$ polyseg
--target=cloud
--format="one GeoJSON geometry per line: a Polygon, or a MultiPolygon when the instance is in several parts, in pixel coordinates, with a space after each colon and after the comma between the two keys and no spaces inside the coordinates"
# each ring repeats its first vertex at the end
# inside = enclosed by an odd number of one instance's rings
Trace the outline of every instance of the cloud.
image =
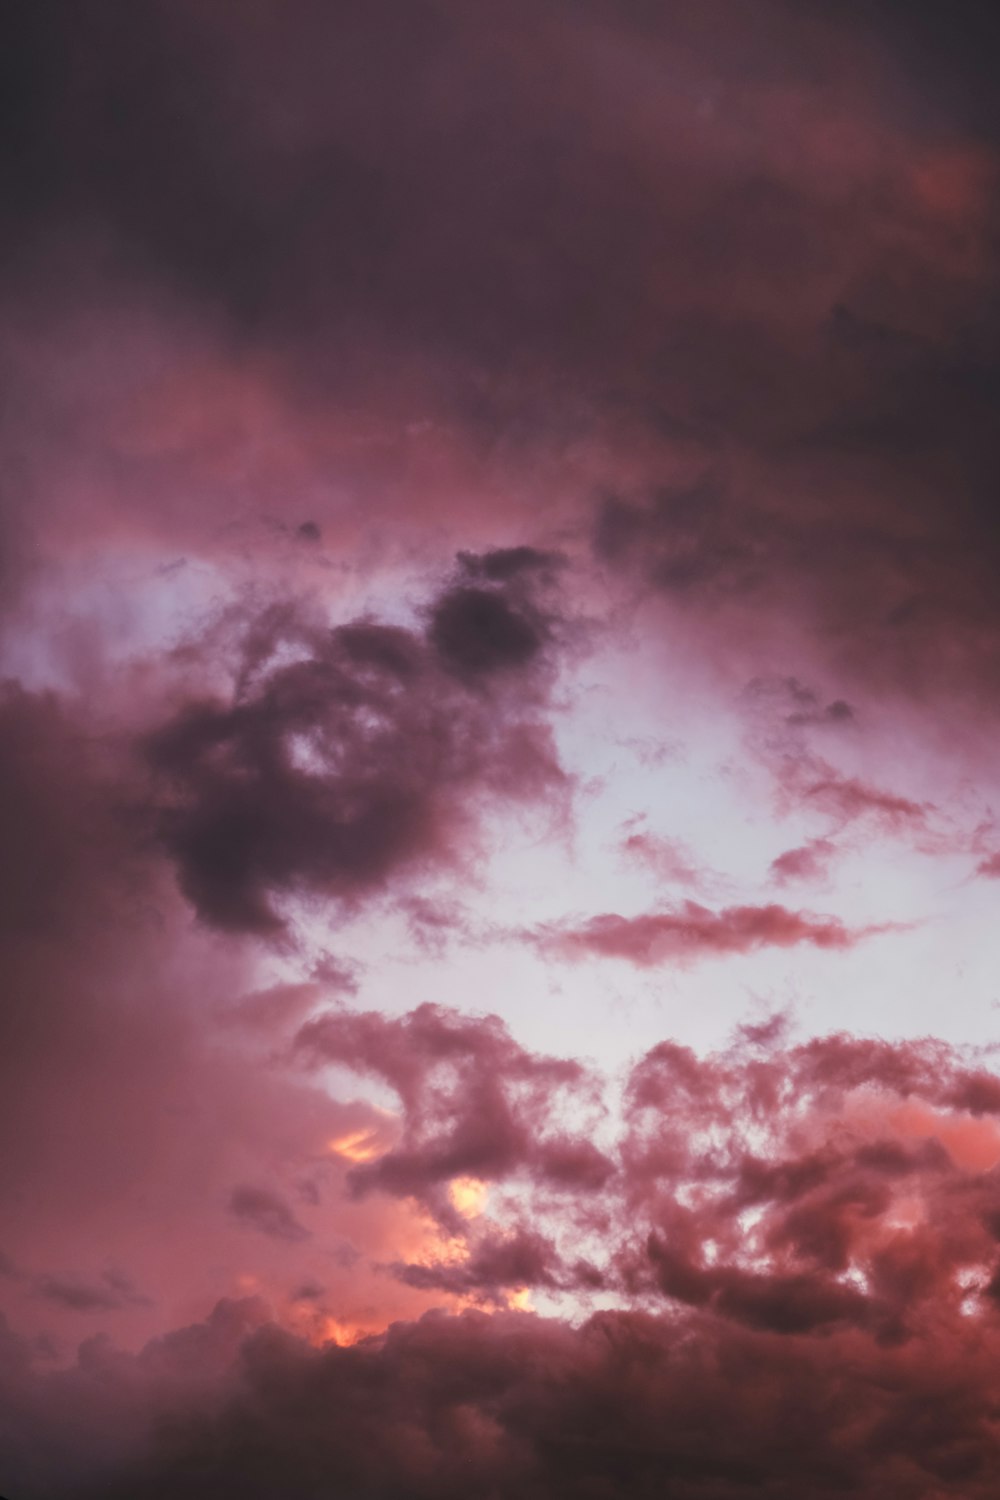
{"type": "Polygon", "coordinates": [[[222,1019],[229,1024],[251,1031],[266,1033],[296,1024],[308,1010],[314,1007],[329,991],[342,987],[350,993],[357,986],[351,975],[345,971],[339,984],[335,971],[324,977],[323,986],[313,983],[283,984],[270,986],[245,996],[223,1013],[222,1019]]]}
{"type": "MultiPolygon", "coordinates": [[[[284,1307],[288,1290],[311,1280],[323,1283],[343,1326],[371,1326],[374,1305],[391,1317],[449,1299],[396,1284],[373,1268],[393,1256],[418,1253],[423,1230],[407,1204],[343,1204],[344,1160],[328,1144],[386,1129],[386,1118],[362,1103],[344,1104],[270,1057],[283,1032],[351,986],[351,970],[322,962],[320,978],[271,984],[244,947],[193,922],[141,815],[148,785],[135,768],[131,722],[112,733],[94,705],[70,696],[8,688],[0,696],[0,788],[10,816],[0,861],[0,886],[9,893],[0,916],[0,958],[7,1001],[0,1015],[0,1129],[11,1144],[0,1173],[0,1217],[4,1222],[3,1307],[15,1327],[42,1341],[57,1366],[71,1359],[83,1328],[110,1332],[131,1350],[175,1324],[179,1305],[200,1310],[249,1287],[284,1307]]],[[[318,1338],[334,1313],[324,1306],[287,1312],[288,1322],[318,1338]]],[[[0,1472],[0,1493],[21,1489],[0,1472]]]]}
{"type": "MultiPolygon", "coordinates": [[[[985,1500],[993,1480],[989,1374],[1000,1346],[993,1292],[1000,1220],[995,1165],[1000,1159],[1000,1085],[974,1059],[934,1041],[890,1044],[835,1034],[792,1044],[778,1027],[749,1029],[728,1048],[703,1056],[666,1041],[640,1059],[627,1082],[620,1174],[607,1182],[602,1266],[565,1263],[542,1223],[502,1232],[490,1227],[462,1254],[436,1264],[396,1263],[392,1273],[414,1285],[483,1299],[497,1310],[399,1321],[378,1336],[317,1349],[234,1303],[132,1356],[90,1352],[58,1377],[39,1370],[18,1385],[23,1410],[65,1432],[84,1403],[92,1412],[88,1441],[150,1403],[158,1414],[155,1439],[106,1458],[94,1494],[165,1496],[184,1479],[192,1495],[264,1494],[275,1485],[304,1500],[333,1473],[357,1494],[467,1495],[470,1484],[495,1492],[585,1496],[598,1475],[608,1497],[660,1494],[665,1478],[682,1473],[689,1494],[736,1499],[750,1485],[820,1494],[831,1483],[873,1499],[889,1487],[916,1500],[949,1484],[985,1500]],[[622,1304],[575,1320],[502,1310],[512,1288],[613,1288],[622,1304]],[[931,1401],[937,1420],[918,1422],[931,1401]]],[[[468,1046],[455,1028],[431,1032],[439,1046],[468,1046]]]]}
{"type": "Polygon", "coordinates": [[[831,840],[824,838],[810,839],[806,844],[784,851],[770,863],[770,876],[775,883],[782,886],[802,881],[814,881],[827,879],[830,862],[837,852],[836,846],[831,840]]]}
{"type": "Polygon", "coordinates": [[[581,1130],[569,1128],[561,1113],[567,1095],[583,1103],[593,1094],[594,1081],[577,1061],[535,1055],[518,1046],[499,1017],[464,1017],[427,1003],[398,1019],[371,1012],[329,1011],[304,1025],[296,1037],[296,1050],[313,1064],[334,1063],[386,1081],[398,1095],[402,1108],[402,1131],[396,1143],[376,1159],[353,1167],[347,1176],[358,1195],[377,1190],[423,1198],[442,1221],[456,1228],[460,1221],[445,1189],[454,1178],[474,1177],[488,1183],[522,1175],[552,1190],[586,1194],[600,1189],[611,1174],[613,1165],[581,1130]]]}
{"type": "Polygon", "coordinates": [[[491,674],[499,670],[524,666],[538,654],[543,643],[538,627],[496,593],[477,588],[460,587],[448,591],[436,605],[431,616],[430,640],[446,665],[458,674],[473,677],[491,674]]]}
{"type": "Polygon", "coordinates": [[[630,820],[624,827],[619,847],[622,856],[630,862],[641,864],[662,880],[682,885],[692,890],[702,890],[713,883],[711,873],[700,868],[692,851],[683,841],[662,836],[636,826],[637,820],[630,820]]]}
{"type": "MultiPolygon", "coordinates": [[[[335,18],[308,4],[293,22],[267,7],[250,30],[229,10],[153,4],[143,25],[79,17],[60,30],[47,4],[11,38],[13,144],[7,152],[9,379],[23,394],[8,418],[26,480],[13,482],[4,520],[19,591],[42,559],[87,553],[99,572],[110,550],[143,536],[234,569],[282,535],[296,581],[345,564],[344,536],[407,549],[447,520],[474,563],[458,590],[540,575],[598,501],[593,543],[634,603],[635,581],[691,614],[745,605],[807,626],[812,643],[865,679],[919,686],[990,681],[997,535],[990,499],[997,338],[992,234],[995,110],[969,124],[969,101],[989,94],[968,41],[988,29],[974,0],[947,38],[925,12],[904,24],[898,6],[793,9],[774,0],[735,19],[713,4],[696,17],[550,0],[513,18],[494,5],[458,18],[448,6],[385,1],[335,18]],[[510,534],[527,517],[539,534],[510,534]]],[[[514,606],[478,601],[497,629],[529,652],[536,623],[514,606]]]]}
{"type": "Polygon", "coordinates": [[[279,1240],[298,1241],[308,1237],[309,1232],[296,1218],[288,1204],[277,1194],[267,1189],[251,1185],[241,1185],[233,1189],[229,1202],[229,1210],[241,1224],[260,1233],[279,1240]]]}
{"type": "Polygon", "coordinates": [[[561,553],[543,551],[527,544],[513,547],[496,548],[479,555],[467,552],[459,552],[459,560],[464,571],[474,578],[482,578],[494,583],[506,583],[515,578],[541,574],[543,578],[551,578],[567,561],[561,553]]]}
{"type": "Polygon", "coordinates": [[[398,872],[461,861],[476,800],[530,800],[566,789],[547,725],[537,717],[533,687],[494,698],[454,682],[452,673],[475,680],[505,667],[523,672],[543,650],[540,633],[496,591],[461,589],[446,592],[432,609],[429,645],[418,633],[366,619],[328,629],[289,608],[273,607],[246,621],[238,650],[236,681],[231,697],[192,699],[144,740],[141,751],[159,787],[155,816],[160,842],[177,864],[181,887],[204,921],[224,930],[275,934],[285,925],[276,898],[322,896],[347,902],[382,890],[398,872]]]}
{"type": "Polygon", "coordinates": [[[473,1295],[479,1300],[502,1304],[511,1291],[559,1286],[561,1265],[556,1246],[542,1234],[522,1228],[512,1233],[487,1235],[473,1246],[468,1256],[451,1264],[422,1265],[396,1263],[391,1269],[400,1280],[419,1289],[441,1289],[456,1295],[473,1295]]]}
{"type": "Polygon", "coordinates": [[[108,1483],[107,1500],[137,1491],[159,1500],[185,1484],[192,1497],[316,1493],[316,1476],[335,1474],[362,1498],[388,1493],[457,1497],[475,1489],[581,1498],[599,1482],[604,1495],[653,1497],[680,1474],[687,1494],[731,1500],[751,1489],[778,1485],[817,1495],[831,1486],[872,1499],[889,1486],[911,1499],[957,1483],[975,1499],[989,1494],[990,1446],[980,1385],[994,1342],[976,1354],[970,1341],[942,1342],[936,1364],[894,1351],[811,1336],[780,1340],[749,1328],[738,1336],[706,1315],[690,1314],[677,1323],[638,1313],[602,1313],[578,1328],[513,1312],[488,1316],[471,1312],[456,1320],[430,1316],[356,1348],[313,1352],[263,1328],[249,1338],[239,1363],[240,1393],[216,1415],[176,1414],[161,1442],[159,1464],[136,1465],[123,1484],[108,1483]],[[830,1382],[838,1365],[851,1377],[830,1382]],[[377,1414],[370,1403],[373,1389],[381,1393],[377,1414]],[[935,1422],[918,1419],[931,1406],[935,1422]]]}
{"type": "MultiPolygon", "coordinates": [[[[141,7],[34,0],[12,20],[3,54],[0,555],[0,963],[1,1292],[0,1489],[13,1500],[157,1500],[161,1496],[468,1500],[743,1500],[744,1496],[994,1500],[1000,1291],[1000,1090],[991,1055],[900,1037],[939,1005],[977,1025],[977,981],[896,970],[889,939],[850,997],[837,988],[838,955],[889,929],[716,889],[669,819],[687,784],[742,775],[723,748],[741,683],[776,723],[785,805],[854,837],[892,834],[895,860],[956,850],[930,823],[992,796],[999,614],[996,14],[986,0],[651,5],[642,0],[375,0],[355,6],[153,0],[141,7]],[[648,967],[773,950],[825,958],[816,1014],[835,1025],[873,984],[908,996],[890,1040],[745,1025],[731,1045],[685,1048],[596,973],[533,991],[539,951],[648,967]],[[684,896],[623,916],[598,870],[512,847],[495,820],[506,809],[567,823],[569,764],[595,789],[606,745],[632,747],[637,764],[588,800],[580,849],[600,847],[642,798],[667,837],[630,824],[619,853],[684,896]],[[878,736],[937,789],[933,808],[879,771],[878,736]],[[394,1110],[333,1096],[346,1073],[394,1110]],[[816,737],[854,759],[845,770],[805,753],[816,737]]],[[[769,871],[780,888],[832,872],[832,839],[793,834],[769,871]]],[[[985,835],[961,849],[996,875],[985,835]]]]}
{"type": "Polygon", "coordinates": [[[45,1275],[34,1278],[33,1289],[36,1295],[76,1312],[104,1312],[113,1311],[130,1304],[147,1304],[149,1300],[136,1291],[129,1278],[117,1271],[106,1271],[95,1281],[88,1281],[77,1278],[45,1275]]]}
{"type": "Polygon", "coordinates": [[[714,911],[689,900],[678,907],[627,917],[614,913],[601,913],[578,925],[550,924],[533,934],[543,948],[570,959],[581,959],[589,955],[619,958],[644,968],[670,962],[684,963],[707,956],[746,953],[768,946],[783,948],[803,944],[830,950],[846,950],[884,927],[848,928],[839,919],[792,911],[775,903],[759,906],[733,906],[714,911]]]}
{"type": "Polygon", "coordinates": [[[747,684],[744,696],[753,704],[770,708],[788,728],[796,729],[826,727],[842,727],[856,724],[855,710],[843,699],[832,700],[824,706],[818,694],[794,677],[758,677],[747,684]]]}

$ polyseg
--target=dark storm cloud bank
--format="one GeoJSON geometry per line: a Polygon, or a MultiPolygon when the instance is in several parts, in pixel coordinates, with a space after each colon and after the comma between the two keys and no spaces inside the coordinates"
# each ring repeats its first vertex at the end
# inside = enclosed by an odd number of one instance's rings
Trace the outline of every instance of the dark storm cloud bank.
{"type": "Polygon", "coordinates": [[[469,427],[531,433],[564,385],[603,413],[627,410],[686,450],[728,453],[818,446],[887,455],[912,480],[920,464],[905,446],[963,448],[955,463],[982,471],[992,442],[984,420],[997,383],[995,282],[982,255],[985,187],[964,151],[988,151],[989,135],[963,119],[960,106],[990,81],[973,24],[906,9],[769,3],[737,13],[724,4],[670,8],[604,4],[462,5],[381,0],[369,6],[255,6],[178,4],[77,6],[44,0],[18,20],[10,53],[7,219],[25,258],[42,242],[99,225],[134,263],[231,328],[241,350],[281,349],[300,362],[305,386],[355,379],[358,339],[450,366],[450,398],[469,427]],[[943,56],[967,85],[942,89],[943,56]]]}
{"type": "Polygon", "coordinates": [[[356,1496],[467,1496],[471,1491],[513,1497],[701,1496],[729,1500],[751,1493],[766,1496],[893,1495],[912,1500],[935,1494],[989,1495],[994,1449],[985,1432],[990,1407],[978,1400],[974,1377],[984,1373],[982,1358],[964,1365],[953,1357],[915,1371],[912,1362],[883,1352],[766,1341],[747,1334],[730,1335],[696,1316],[671,1322],[635,1314],[604,1314],[578,1329],[504,1314],[489,1322],[472,1314],[453,1324],[434,1319],[393,1330],[380,1345],[316,1356],[275,1335],[262,1334],[245,1349],[241,1394],[220,1422],[190,1423],[164,1471],[140,1471],[122,1488],[108,1488],[108,1500],[133,1494],[126,1485],[138,1482],[152,1499],[182,1491],[193,1496],[323,1496],[332,1480],[356,1496]],[[830,1377],[837,1355],[853,1373],[848,1383],[830,1377]],[[741,1388],[749,1393],[744,1407],[728,1393],[741,1388]]]}
{"type": "MultiPolygon", "coordinates": [[[[357,401],[402,426],[393,382],[428,393],[429,410],[486,471],[501,451],[559,463],[586,447],[572,478],[584,527],[597,489],[611,492],[594,530],[597,555],[683,607],[740,605],[801,615],[855,669],[913,689],[944,679],[995,685],[997,532],[992,483],[1000,465],[994,412],[1000,380],[996,205],[998,120],[988,58],[997,24],[976,0],[950,7],[945,21],[931,5],[724,5],[413,3],[254,5],[69,3],[42,0],[18,18],[9,52],[6,213],[11,297],[57,311],[69,344],[79,344],[77,313],[128,322],[110,283],[127,283],[134,302],[166,296],[230,368],[260,370],[289,393],[286,422],[357,401]]],[[[208,380],[196,395],[223,416],[179,437],[164,417],[172,489],[211,494],[232,413],[208,380]]],[[[178,503],[125,444],[129,504],[165,520],[178,503]]],[[[494,612],[492,640],[500,652],[530,653],[532,642],[494,612]]],[[[279,524],[318,552],[326,517],[305,520],[296,512],[279,524]]],[[[24,420],[27,447],[57,426],[44,399],[24,420]]],[[[11,543],[30,552],[27,508],[12,499],[11,543]]],[[[109,383],[104,348],[81,359],[99,390],[109,383]]],[[[114,448],[115,411],[101,413],[102,443],[114,448]]]]}
{"type": "Polygon", "coordinates": [[[518,575],[531,565],[530,548],[463,557],[459,579],[430,603],[425,633],[365,618],[330,629],[289,605],[235,618],[234,681],[231,697],[193,699],[144,741],[143,753],[158,789],[157,823],[162,844],[176,862],[183,890],[206,923],[232,931],[276,933],[284,924],[273,902],[284,895],[350,901],[379,891],[409,870],[460,863],[474,850],[476,805],[548,799],[556,809],[568,790],[543,713],[551,674],[554,616],[542,609],[518,575]],[[465,581],[472,570],[503,583],[465,581]]]}
{"type": "MultiPolygon", "coordinates": [[[[576,1322],[502,1311],[426,1316],[349,1347],[312,1348],[270,1322],[260,1303],[222,1303],[207,1322],[173,1332],[130,1357],[93,1338],[70,1369],[47,1373],[14,1334],[3,1333],[4,1484],[22,1500],[251,1496],[317,1500],[334,1490],[360,1497],[510,1496],[585,1500],[670,1495],[732,1500],[751,1492],[786,1500],[807,1496],[991,1497],[995,1489],[1000,1227],[1000,1080],[941,1043],[888,1044],[835,1035],[790,1045],[775,1022],[746,1030],[728,1050],[705,1057],[666,1041],[641,1059],[630,1076],[614,1174],[586,1190],[586,1211],[600,1227],[604,1265],[567,1261],[548,1232],[556,1213],[527,1226],[473,1230],[465,1259],[392,1269],[409,1282],[496,1299],[510,1285],[590,1290],[611,1289],[622,1306],[576,1322]]],[[[427,1095],[460,1124],[477,1097],[479,1073],[458,1068],[450,1091],[437,1092],[442,1055],[488,1049],[499,1077],[523,1081],[527,1061],[498,1025],[418,1012],[397,1024],[358,1016],[352,1066],[379,1066],[413,1108],[427,1095]]],[[[506,1169],[499,1160],[482,1166],[487,1181],[506,1169]]],[[[348,1026],[337,1054],[348,1058],[348,1026]]]]}
{"type": "MultiPolygon", "coordinates": [[[[332,1492],[376,1500],[489,1495],[536,1500],[678,1496],[733,1500],[751,1493],[782,1500],[843,1495],[925,1500],[930,1496],[990,1496],[996,1451],[989,1433],[988,1357],[983,1349],[927,1347],[903,1355],[835,1338],[824,1345],[731,1331],[697,1314],[670,1321],[638,1313],[605,1313],[579,1327],[512,1314],[425,1319],[353,1349],[312,1350],[267,1327],[244,1344],[233,1376],[239,1390],[218,1416],[176,1409],[154,1440],[159,1460],[136,1465],[121,1483],[105,1477],[102,1488],[61,1491],[99,1500],[162,1500],[181,1492],[195,1499],[318,1500],[332,1492]]],[[[102,1400],[109,1406],[137,1371],[110,1369],[102,1400]]]]}
{"type": "Polygon", "coordinates": [[[753,143],[767,156],[714,160],[712,115],[783,89],[813,92],[835,117],[848,108],[890,120],[917,142],[956,136],[956,124],[938,115],[925,124],[947,50],[980,86],[990,82],[987,67],[956,7],[947,28],[911,7],[896,28],[853,26],[842,7],[770,4],[743,16],[722,5],[664,9],[603,3],[481,6],[381,0],[368,6],[301,3],[292,18],[282,6],[152,4],[140,13],[112,0],[82,9],[62,0],[42,0],[17,20],[9,48],[7,210],[27,245],[48,226],[101,218],[153,265],[230,310],[249,334],[304,333],[307,320],[391,319],[410,334],[496,354],[527,333],[537,349],[608,350],[641,310],[655,304],[654,268],[665,252],[691,275],[748,266],[771,281],[820,255],[821,188],[788,181],[766,133],[753,143]],[[708,181],[701,193],[670,141],[662,159],[675,191],[648,169],[649,107],[658,105],[708,181]],[[880,101],[870,93],[889,76],[897,86],[880,101]]]}

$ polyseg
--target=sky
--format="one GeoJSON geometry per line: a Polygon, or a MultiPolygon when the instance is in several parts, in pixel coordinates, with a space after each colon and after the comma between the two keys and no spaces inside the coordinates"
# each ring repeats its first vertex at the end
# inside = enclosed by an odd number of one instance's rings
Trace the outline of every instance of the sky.
{"type": "Polygon", "coordinates": [[[0,1495],[10,1500],[834,1500],[987,1500],[1000,1485],[1000,767],[1000,423],[1000,112],[993,78],[1000,23],[987,0],[336,0],[35,0],[14,16],[0,62],[0,965],[0,1495]]]}

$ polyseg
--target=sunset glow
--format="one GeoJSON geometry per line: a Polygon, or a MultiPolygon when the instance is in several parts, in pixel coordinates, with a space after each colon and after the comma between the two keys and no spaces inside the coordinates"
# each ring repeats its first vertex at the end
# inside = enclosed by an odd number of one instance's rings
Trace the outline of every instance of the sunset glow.
{"type": "Polygon", "coordinates": [[[1000,508],[1000,103],[1000,12],[984,0],[677,0],[31,0],[10,16],[4,99],[0,360],[0,1491],[5,1500],[995,1500],[1000,1491],[1000,508]]]}

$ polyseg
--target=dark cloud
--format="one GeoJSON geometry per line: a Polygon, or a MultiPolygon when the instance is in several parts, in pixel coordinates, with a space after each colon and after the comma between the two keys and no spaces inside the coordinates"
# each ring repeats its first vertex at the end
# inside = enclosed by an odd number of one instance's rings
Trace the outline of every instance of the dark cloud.
{"type": "MultiPolygon", "coordinates": [[[[806,333],[810,353],[796,358],[782,345],[738,356],[744,378],[731,390],[721,375],[745,336],[739,323],[696,331],[678,352],[703,361],[693,384],[704,384],[727,460],[705,451],[700,476],[602,500],[592,535],[597,557],[641,580],[674,608],[732,619],[749,610],[774,623],[791,616],[803,623],[824,654],[861,681],[875,680],[901,690],[995,687],[987,641],[995,641],[1000,628],[990,582],[1000,546],[988,485],[997,459],[991,416],[1000,364],[994,313],[982,349],[969,347],[971,304],[951,311],[930,259],[911,272],[926,283],[927,304],[944,303],[939,321],[955,325],[922,334],[917,310],[902,309],[883,323],[835,306],[824,335],[818,325],[806,333]],[[745,390],[768,391],[760,404],[745,390]]],[[[807,705],[803,722],[849,722],[848,704],[837,699],[821,717],[819,705],[807,705]]],[[[997,292],[995,259],[986,251],[982,297],[993,310],[997,292]]],[[[874,300],[896,296],[892,275],[879,271],[868,294],[874,300]]],[[[962,167],[939,165],[943,182],[962,167]]]]}
{"type": "Polygon", "coordinates": [[[505,668],[516,668],[526,666],[541,650],[543,638],[538,626],[517,610],[499,593],[467,587],[453,589],[443,596],[432,611],[429,639],[447,667],[461,675],[472,677],[491,674],[505,668]]]}
{"type": "Polygon", "coordinates": [[[392,1148],[375,1161],[352,1168],[347,1178],[358,1195],[378,1190],[424,1198],[441,1218],[453,1226],[460,1222],[444,1190],[456,1176],[499,1182],[518,1175],[556,1190],[584,1195],[601,1189],[613,1171],[612,1163],[577,1126],[574,1130],[561,1115],[568,1095],[578,1106],[595,1084],[578,1062],[530,1054],[518,1045],[498,1017],[467,1018],[426,1003],[398,1020],[373,1012],[330,1011],[303,1026],[296,1039],[297,1050],[315,1063],[335,1063],[386,1081],[398,1095],[403,1111],[402,1133],[392,1148]]]}
{"type": "Polygon", "coordinates": [[[309,1232],[296,1218],[292,1210],[282,1197],[271,1190],[251,1185],[242,1185],[234,1188],[229,1201],[229,1210],[241,1224],[273,1238],[290,1241],[298,1241],[308,1237],[309,1232]]]}
{"type": "Polygon", "coordinates": [[[534,547],[523,545],[515,547],[497,548],[479,555],[465,552],[459,553],[458,558],[463,570],[473,577],[479,577],[494,583],[504,583],[514,579],[520,575],[540,573],[550,575],[564,564],[565,560],[560,554],[542,551],[534,547]]]}
{"type": "MultiPolygon", "coordinates": [[[[0,1161],[0,1218],[3,1224],[3,1308],[16,1327],[43,1341],[50,1366],[65,1365],[83,1334],[99,1328],[134,1348],[175,1321],[176,1300],[203,1295],[210,1306],[246,1268],[276,1299],[321,1269],[336,1294],[365,1276],[339,1261],[344,1236],[326,1236],[333,1262],[294,1226],[329,1217],[330,1179],[340,1183],[325,1143],[373,1122],[369,1113],[348,1107],[266,1062],[270,1033],[299,1024],[308,1007],[343,989],[349,974],[329,963],[323,983],[260,987],[261,978],[237,947],[194,925],[137,813],[145,787],[131,760],[132,726],[111,726],[94,704],[71,695],[8,688],[0,697],[0,771],[6,831],[0,852],[0,884],[7,893],[0,922],[0,1133],[7,1144],[0,1161]],[[325,1168],[323,1206],[287,1208],[286,1185],[325,1168]]],[[[0,1393],[0,1455],[7,1451],[7,1415],[21,1396],[0,1393]]],[[[36,1429],[29,1470],[44,1470],[50,1437],[36,1429]]],[[[29,1493],[0,1462],[0,1493],[29,1493]]],[[[75,1419],[86,1429],[91,1419],[84,1409],[75,1419]]],[[[399,1306],[405,1289],[389,1290],[399,1306]]]]}
{"type": "Polygon", "coordinates": [[[43,1276],[34,1279],[33,1290],[40,1297],[76,1312],[107,1312],[135,1303],[143,1304],[149,1301],[137,1291],[128,1278],[119,1272],[106,1271],[94,1282],[71,1277],[43,1276]]]}
{"type": "Polygon", "coordinates": [[[491,675],[503,667],[522,676],[542,650],[541,633],[497,591],[463,589],[448,591],[433,609],[429,645],[415,632],[365,619],[329,630],[304,620],[293,610],[275,608],[246,623],[233,696],[191,701],[144,741],[143,753],[160,786],[159,835],[177,865],[182,888],[205,922],[233,931],[276,932],[284,925],[274,898],[299,895],[349,900],[382,889],[398,871],[462,858],[461,842],[477,799],[530,799],[566,786],[545,724],[538,719],[534,678],[496,698],[466,691],[462,679],[491,675]]]}
{"type": "Polygon", "coordinates": [[[192,1497],[265,1496],[278,1492],[313,1500],[334,1475],[356,1496],[464,1497],[471,1489],[504,1497],[656,1497],[671,1489],[680,1496],[733,1500],[751,1491],[775,1497],[853,1493],[870,1500],[889,1491],[907,1500],[953,1491],[978,1498],[990,1494],[992,1461],[985,1402],[976,1393],[990,1354],[942,1345],[936,1365],[888,1350],[806,1336],[784,1341],[752,1329],[736,1335],[704,1314],[670,1322],[638,1313],[603,1313],[578,1328],[521,1315],[469,1313],[458,1320],[430,1317],[352,1350],[331,1349],[319,1355],[266,1329],[251,1337],[240,1360],[240,1392],[219,1417],[176,1417],[160,1441],[160,1465],[137,1466],[123,1485],[110,1484],[103,1494],[110,1500],[140,1492],[155,1500],[184,1488],[192,1497]],[[830,1382],[830,1364],[841,1364],[850,1377],[830,1382]]]}
{"type": "Polygon", "coordinates": [[[453,1265],[396,1264],[391,1269],[400,1280],[420,1289],[438,1289],[461,1295],[473,1295],[479,1300],[503,1303],[505,1292],[530,1288],[554,1288],[560,1285],[560,1262],[556,1246],[543,1235],[522,1228],[511,1234],[485,1236],[473,1248],[467,1259],[453,1265]]]}
{"type": "Polygon", "coordinates": [[[292,1299],[296,1301],[305,1301],[309,1302],[319,1300],[324,1294],[325,1288],[317,1283],[306,1283],[295,1290],[292,1295],[292,1299]]]}
{"type": "Polygon", "coordinates": [[[849,0],[843,7],[828,0],[814,0],[816,11],[833,16],[879,41],[896,61],[901,76],[916,84],[920,110],[915,125],[957,131],[994,143],[1000,139],[1000,115],[983,61],[1000,41],[996,12],[988,0],[962,0],[946,18],[932,0],[921,0],[911,5],[902,0],[878,0],[872,4],[849,0]]]}
{"type": "Polygon", "coordinates": [[[849,703],[842,699],[833,700],[824,706],[818,694],[794,677],[776,678],[763,678],[757,677],[746,686],[745,695],[751,702],[769,704],[777,711],[784,710],[783,723],[790,728],[799,728],[845,725],[854,722],[855,714],[849,703]]]}
{"type": "MultiPolygon", "coordinates": [[[[442,1],[379,0],[369,8],[258,5],[251,25],[233,5],[151,4],[140,22],[109,0],[86,9],[43,0],[16,27],[8,54],[5,211],[17,308],[31,301],[75,331],[74,297],[92,310],[123,283],[176,299],[230,368],[265,370],[288,412],[328,421],[330,398],[381,402],[396,375],[407,393],[379,410],[395,441],[412,420],[413,390],[473,454],[480,479],[513,458],[518,474],[568,465],[578,504],[596,487],[614,491],[596,522],[596,551],[683,608],[791,607],[856,671],[913,688],[947,676],[995,683],[995,574],[1000,545],[992,500],[998,358],[994,134],[966,113],[993,100],[982,57],[968,41],[996,30],[973,0],[945,25],[923,7],[767,3],[736,15],[718,1],[696,9],[599,4],[484,5],[469,13],[442,1]]],[[[240,424],[207,380],[209,415],[187,453],[168,410],[161,412],[171,463],[168,502],[149,465],[129,469],[128,510],[173,510],[182,487],[225,528],[241,506],[202,501],[259,431],[257,408],[240,424]]],[[[462,671],[530,652],[536,623],[513,607],[462,595],[450,603],[440,630],[462,671]]],[[[79,423],[78,397],[61,404],[50,390],[14,424],[34,472],[38,432],[79,423]]],[[[322,506],[304,522],[300,469],[273,486],[305,553],[333,534],[322,506]]],[[[475,581],[500,582],[543,566],[543,546],[499,546],[476,557],[475,581]]],[[[458,509],[471,523],[493,502],[462,478],[458,509]]],[[[105,342],[99,339],[80,384],[106,389],[105,342]]],[[[365,484],[366,505],[382,505],[379,481],[365,484]]],[[[101,407],[95,426],[114,427],[121,414],[101,407]]],[[[424,512],[408,490],[394,513],[424,512]]],[[[35,523],[21,504],[11,534],[35,523]]]]}

